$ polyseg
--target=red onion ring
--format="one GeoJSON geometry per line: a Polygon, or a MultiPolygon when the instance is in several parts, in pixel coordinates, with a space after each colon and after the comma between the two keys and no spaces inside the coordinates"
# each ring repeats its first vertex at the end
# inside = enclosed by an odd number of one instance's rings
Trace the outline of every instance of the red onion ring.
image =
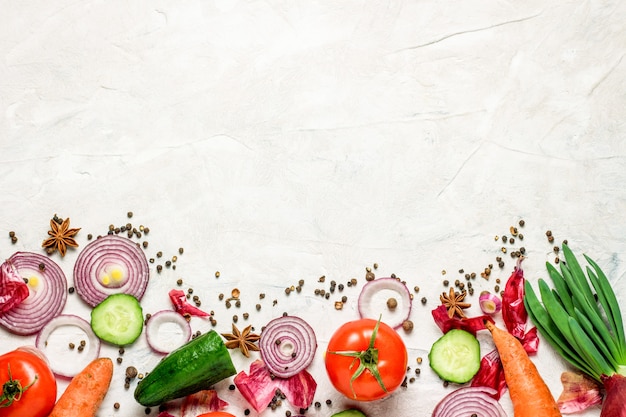
{"type": "Polygon", "coordinates": [[[295,316],[281,316],[270,321],[262,331],[259,342],[260,353],[263,361],[272,374],[281,378],[288,378],[297,374],[308,367],[312,361],[317,347],[317,341],[313,328],[304,320],[295,316]]]}
{"type": "Polygon", "coordinates": [[[412,306],[412,300],[410,292],[406,285],[396,278],[387,277],[385,278],[380,278],[367,282],[363,287],[358,300],[358,310],[361,318],[380,319],[394,329],[401,327],[404,321],[408,320],[412,306]],[[394,299],[399,296],[397,308],[391,309],[386,304],[388,299],[393,296],[394,299]]]}
{"type": "Polygon", "coordinates": [[[0,324],[12,333],[20,335],[30,335],[38,332],[53,318],[61,313],[66,303],[68,286],[66,278],[60,267],[50,258],[37,253],[25,252],[17,252],[8,259],[16,269],[20,276],[29,280],[28,286],[29,294],[22,302],[0,316],[0,324]]]}
{"type": "Polygon", "coordinates": [[[179,347],[191,339],[192,331],[189,322],[180,314],[171,310],[162,310],[150,316],[146,323],[146,336],[148,345],[157,353],[166,354],[179,347]],[[168,331],[167,338],[160,334],[161,327],[167,323],[172,323],[179,327],[183,332],[177,340],[168,331]]]}
{"type": "MultiPolygon", "coordinates": [[[[87,351],[86,353],[81,352],[73,355],[69,361],[64,354],[46,355],[51,369],[56,376],[67,378],[72,378],[90,362],[98,357],[100,352],[101,342],[91,328],[90,324],[86,320],[74,315],[62,314],[57,316],[47,323],[41,330],[36,337],[35,346],[45,354],[49,347],[48,341],[52,333],[61,327],[68,326],[76,327],[83,331],[87,339],[86,343],[87,351]]],[[[69,349],[66,346],[61,349],[69,349]]]]}
{"type": "Polygon", "coordinates": [[[79,296],[88,304],[93,307],[99,304],[108,296],[114,293],[123,293],[132,295],[140,301],[147,287],[149,278],[149,268],[145,254],[137,245],[129,239],[115,235],[106,235],[90,243],[80,252],[74,267],[74,285],[79,296]]]}
{"type": "Polygon", "coordinates": [[[439,402],[432,413],[432,417],[466,417],[475,414],[479,417],[507,417],[506,413],[497,400],[491,396],[497,393],[494,389],[487,387],[471,387],[467,386],[456,390],[450,393],[439,402]]]}

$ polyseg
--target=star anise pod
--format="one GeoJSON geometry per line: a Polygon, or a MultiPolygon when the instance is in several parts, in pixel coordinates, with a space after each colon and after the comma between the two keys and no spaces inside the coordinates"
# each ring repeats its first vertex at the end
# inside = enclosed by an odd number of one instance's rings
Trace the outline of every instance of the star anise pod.
{"type": "Polygon", "coordinates": [[[230,349],[239,348],[246,357],[250,356],[249,351],[259,351],[259,347],[254,343],[261,339],[259,335],[251,333],[252,326],[250,325],[246,327],[243,331],[240,331],[233,322],[232,327],[232,334],[221,334],[226,339],[225,346],[230,349]]]}
{"type": "Polygon", "coordinates": [[[47,253],[51,254],[58,250],[61,256],[64,257],[68,247],[78,247],[78,243],[75,241],[74,237],[81,228],[76,228],[70,229],[69,226],[70,219],[67,218],[59,224],[55,219],[50,219],[50,226],[51,230],[48,231],[49,238],[45,239],[42,244],[42,247],[46,248],[47,253]]]}
{"type": "Polygon", "coordinates": [[[454,288],[451,286],[448,295],[444,292],[440,295],[440,299],[442,303],[447,309],[449,318],[452,318],[456,315],[464,319],[465,315],[463,309],[470,307],[472,305],[463,301],[466,295],[466,291],[462,291],[461,293],[455,293],[454,288]]]}

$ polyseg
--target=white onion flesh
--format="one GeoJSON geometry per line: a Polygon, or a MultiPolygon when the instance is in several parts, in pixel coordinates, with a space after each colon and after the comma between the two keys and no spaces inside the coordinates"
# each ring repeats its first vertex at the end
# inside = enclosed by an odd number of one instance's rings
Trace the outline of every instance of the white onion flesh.
{"type": "Polygon", "coordinates": [[[508,417],[500,404],[491,396],[496,394],[496,390],[486,387],[471,387],[469,386],[460,388],[450,393],[439,402],[433,412],[431,417],[467,417],[474,414],[478,417],[508,417]]]}
{"type": "Polygon", "coordinates": [[[368,318],[376,320],[381,320],[394,329],[398,329],[409,318],[412,306],[412,302],[411,295],[406,285],[396,278],[389,277],[385,278],[378,278],[368,282],[364,285],[358,300],[358,309],[361,318],[368,318]],[[388,298],[394,298],[398,306],[391,310],[387,305],[388,298]]]}
{"type": "Polygon", "coordinates": [[[29,296],[19,304],[0,315],[0,324],[11,332],[20,335],[30,335],[38,332],[53,318],[61,313],[66,303],[68,286],[66,278],[60,267],[48,257],[40,254],[28,252],[17,252],[8,259],[13,265],[21,277],[28,280],[29,296]]]}
{"type": "Polygon", "coordinates": [[[147,342],[151,349],[158,353],[167,354],[181,346],[190,340],[192,335],[192,331],[189,322],[183,316],[176,312],[171,310],[163,310],[151,315],[146,324],[146,332],[147,342]],[[169,324],[173,324],[179,331],[172,331],[164,328],[169,324]]]}
{"type": "Polygon", "coordinates": [[[314,330],[307,322],[297,316],[281,316],[270,321],[264,328],[260,336],[259,345],[262,360],[273,375],[282,378],[287,378],[297,374],[308,367],[312,361],[317,347],[317,342],[314,330]]]}
{"type": "Polygon", "coordinates": [[[149,269],[148,262],[144,253],[136,243],[127,238],[116,235],[105,235],[90,243],[80,252],[74,267],[74,285],[78,294],[86,303],[93,307],[99,304],[108,296],[115,293],[122,293],[132,295],[140,301],[149,282],[149,269]]]}
{"type": "MultiPolygon", "coordinates": [[[[90,324],[86,320],[74,315],[62,314],[57,316],[47,323],[38,334],[36,338],[35,344],[38,349],[44,353],[48,360],[51,369],[56,376],[67,378],[72,378],[91,362],[99,356],[101,343],[91,328],[90,324]],[[50,341],[54,334],[61,333],[62,339],[55,342],[50,341]],[[78,348],[82,339],[86,342],[83,351],[78,348]],[[72,343],[76,346],[71,350],[68,343],[72,343]],[[80,329],[80,334],[76,334],[75,329],[80,329]],[[61,344],[56,347],[56,343],[61,344]]],[[[54,336],[55,340],[60,338],[54,336]]]]}

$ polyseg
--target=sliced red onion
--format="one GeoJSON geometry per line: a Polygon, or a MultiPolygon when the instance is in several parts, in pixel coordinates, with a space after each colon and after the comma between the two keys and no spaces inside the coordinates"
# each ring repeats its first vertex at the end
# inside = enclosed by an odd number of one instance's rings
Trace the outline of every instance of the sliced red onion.
{"type": "Polygon", "coordinates": [[[101,343],[91,328],[90,324],[86,320],[74,315],[62,314],[57,316],[47,323],[37,335],[35,343],[36,347],[46,355],[50,363],[50,367],[56,376],[67,378],[71,378],[77,374],[92,361],[98,357],[100,352],[101,343]],[[63,340],[61,346],[50,346],[49,340],[54,332],[62,332],[62,327],[72,327],[80,329],[86,338],[74,339],[63,340]],[[81,340],[85,340],[85,349],[79,349],[81,340]],[[75,345],[74,349],[69,349],[69,342],[75,345]],[[45,354],[55,348],[54,354],[45,354]],[[68,358],[65,352],[72,353],[71,358],[68,358]]]}
{"type": "Polygon", "coordinates": [[[151,315],[146,324],[146,335],[148,344],[156,353],[166,354],[181,346],[190,340],[192,332],[189,322],[177,312],[170,310],[163,310],[151,315]],[[176,328],[180,329],[180,332],[173,329],[165,329],[165,327],[172,323],[176,328]]]}
{"type": "Polygon", "coordinates": [[[317,347],[317,341],[313,328],[304,320],[295,316],[281,316],[270,321],[264,328],[260,336],[259,345],[261,356],[268,369],[276,376],[282,378],[287,378],[297,374],[308,367],[312,361],[317,347]]]}
{"type": "Polygon", "coordinates": [[[502,302],[499,297],[487,291],[483,291],[480,295],[479,300],[479,304],[482,311],[486,314],[495,314],[499,312],[502,308],[502,302]]]}
{"type": "Polygon", "coordinates": [[[432,417],[466,417],[474,414],[480,417],[507,417],[506,413],[497,400],[491,396],[496,394],[496,390],[486,387],[462,387],[450,393],[439,402],[432,413],[432,417]]]}
{"type": "Polygon", "coordinates": [[[386,278],[380,278],[367,282],[363,287],[358,300],[358,309],[361,318],[369,318],[382,321],[394,329],[398,329],[409,317],[412,306],[412,301],[410,292],[406,285],[396,278],[388,277],[386,278]],[[388,303],[391,298],[398,304],[395,308],[390,308],[388,303]]]}
{"type": "Polygon", "coordinates": [[[149,266],[145,255],[138,245],[127,238],[116,235],[106,235],[90,243],[80,252],[74,267],[74,285],[78,294],[88,304],[93,307],[99,304],[108,296],[114,293],[123,293],[132,295],[140,301],[147,286],[149,278],[149,266]]]}
{"type": "Polygon", "coordinates": [[[0,324],[11,332],[20,335],[30,335],[38,332],[53,318],[61,313],[67,300],[67,280],[61,268],[50,258],[37,253],[25,252],[16,252],[8,260],[14,267],[22,278],[27,279],[29,294],[22,302],[0,315],[0,324]]]}

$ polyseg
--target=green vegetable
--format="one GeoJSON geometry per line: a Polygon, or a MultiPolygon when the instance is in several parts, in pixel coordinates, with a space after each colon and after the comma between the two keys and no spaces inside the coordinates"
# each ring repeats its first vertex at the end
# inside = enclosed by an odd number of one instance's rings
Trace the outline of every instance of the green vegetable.
{"type": "Polygon", "coordinates": [[[134,296],[120,293],[109,296],[94,308],[91,313],[91,326],[94,332],[101,340],[120,346],[131,344],[138,338],[142,331],[144,318],[141,306],[138,301],[134,296]]]}
{"type": "Polygon", "coordinates": [[[360,411],[355,409],[348,409],[350,410],[345,410],[334,414],[330,417],[366,417],[366,415],[360,411]]]}
{"type": "Polygon", "coordinates": [[[437,374],[443,380],[456,383],[464,383],[469,381],[478,372],[480,365],[480,346],[478,341],[475,336],[465,330],[457,329],[451,329],[433,344],[428,355],[430,366],[437,374]]]}
{"type": "Polygon", "coordinates": [[[216,383],[236,373],[230,355],[219,334],[212,330],[192,340],[169,354],[145,377],[139,382],[134,393],[135,400],[146,407],[159,405],[168,401],[186,396],[211,387],[216,383]]]}
{"type": "Polygon", "coordinates": [[[610,376],[614,374],[626,375],[626,341],[620,308],[610,283],[600,267],[591,259],[584,255],[588,265],[584,270],[569,247],[563,243],[562,250],[565,260],[559,263],[560,270],[551,264],[546,262],[547,270],[554,286],[552,290],[542,278],[538,281],[540,300],[529,282],[525,283],[525,305],[531,319],[548,342],[560,355],[572,365],[598,381],[602,380],[601,375],[610,376]]]}

